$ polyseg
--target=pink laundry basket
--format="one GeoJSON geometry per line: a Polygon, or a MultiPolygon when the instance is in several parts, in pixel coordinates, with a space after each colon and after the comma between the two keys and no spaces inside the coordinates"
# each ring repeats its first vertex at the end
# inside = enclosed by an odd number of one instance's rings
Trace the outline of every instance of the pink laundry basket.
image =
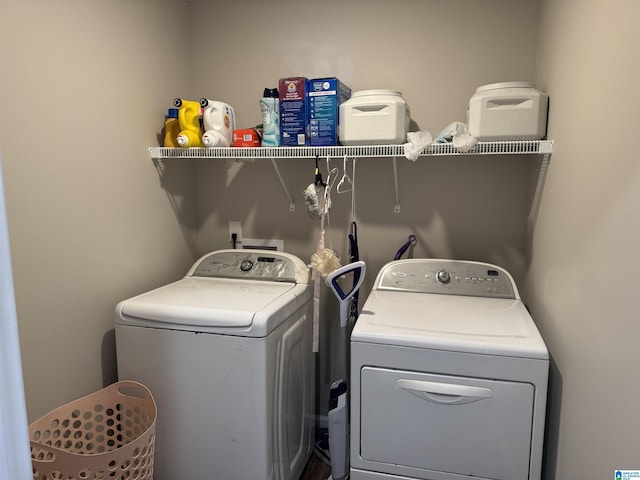
{"type": "Polygon", "coordinates": [[[31,424],[29,430],[34,480],[106,480],[111,479],[152,480],[157,408],[151,393],[147,387],[139,383],[122,380],[96,392],[59,407],[31,424]]]}

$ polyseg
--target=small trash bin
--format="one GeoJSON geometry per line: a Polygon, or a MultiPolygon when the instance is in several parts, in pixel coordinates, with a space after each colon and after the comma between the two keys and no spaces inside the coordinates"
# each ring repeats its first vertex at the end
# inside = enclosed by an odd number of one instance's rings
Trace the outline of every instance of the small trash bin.
{"type": "Polygon", "coordinates": [[[157,409],[152,395],[147,387],[137,382],[121,381],[96,392],[59,407],[31,424],[29,430],[34,480],[76,480],[121,479],[152,480],[155,445],[155,434],[157,409]]]}

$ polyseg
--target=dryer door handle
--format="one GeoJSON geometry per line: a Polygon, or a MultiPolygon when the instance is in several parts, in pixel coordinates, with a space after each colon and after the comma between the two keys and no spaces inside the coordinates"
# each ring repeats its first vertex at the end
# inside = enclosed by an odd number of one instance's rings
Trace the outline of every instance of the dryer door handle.
{"type": "Polygon", "coordinates": [[[465,404],[493,397],[493,391],[487,388],[464,385],[435,382],[404,379],[399,379],[396,383],[397,387],[422,399],[435,403],[446,405],[458,405],[465,404]]]}

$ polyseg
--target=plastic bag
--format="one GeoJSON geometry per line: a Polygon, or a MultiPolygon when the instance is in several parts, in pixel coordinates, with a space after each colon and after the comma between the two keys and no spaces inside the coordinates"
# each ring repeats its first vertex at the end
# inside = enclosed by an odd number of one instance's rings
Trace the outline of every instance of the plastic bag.
{"type": "Polygon", "coordinates": [[[460,122],[453,122],[444,129],[437,137],[435,143],[452,143],[460,152],[467,152],[473,148],[477,143],[477,139],[470,134],[468,125],[460,122]]]}

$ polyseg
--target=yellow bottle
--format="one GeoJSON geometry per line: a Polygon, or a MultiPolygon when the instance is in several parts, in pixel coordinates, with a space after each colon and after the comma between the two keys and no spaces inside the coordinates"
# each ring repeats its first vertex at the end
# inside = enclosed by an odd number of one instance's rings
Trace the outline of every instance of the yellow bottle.
{"type": "Polygon", "coordinates": [[[179,147],[178,143],[177,138],[181,131],[178,116],[179,116],[178,109],[170,108],[168,110],[168,114],[165,120],[164,131],[164,138],[163,147],[179,147]]]}
{"type": "Polygon", "coordinates": [[[178,114],[179,124],[181,130],[177,137],[177,142],[180,147],[203,147],[201,139],[202,135],[202,130],[200,124],[200,103],[196,101],[184,100],[176,97],[173,104],[179,109],[178,114]]]}

